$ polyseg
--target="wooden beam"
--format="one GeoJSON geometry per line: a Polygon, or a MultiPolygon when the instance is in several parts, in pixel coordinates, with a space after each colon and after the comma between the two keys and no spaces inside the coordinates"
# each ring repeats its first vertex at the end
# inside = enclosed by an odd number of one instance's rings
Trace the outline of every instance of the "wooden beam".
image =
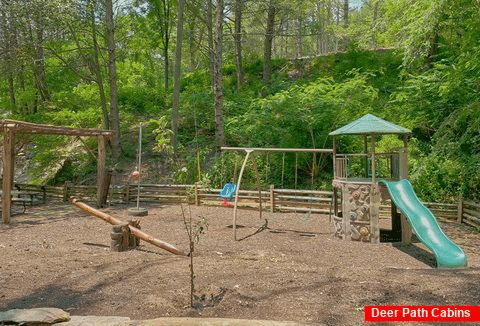
{"type": "Polygon", "coordinates": [[[106,137],[102,136],[98,136],[98,148],[97,171],[97,207],[101,207],[105,204],[106,192],[105,186],[106,178],[106,141],[107,143],[106,137]]]}
{"type": "Polygon", "coordinates": [[[333,136],[333,144],[332,148],[333,160],[333,178],[335,179],[337,178],[336,171],[336,157],[337,153],[336,144],[336,136],[333,136]]]}
{"type": "Polygon", "coordinates": [[[102,206],[106,200],[107,189],[106,188],[107,178],[105,166],[106,166],[106,143],[108,138],[112,137],[112,131],[83,128],[72,128],[63,126],[45,125],[12,120],[0,120],[0,133],[4,133],[4,146],[3,150],[4,164],[4,170],[2,190],[3,191],[2,212],[3,222],[8,224],[9,220],[11,204],[10,200],[6,200],[6,198],[10,199],[13,182],[14,146],[14,137],[15,133],[32,134],[50,134],[57,135],[76,136],[81,140],[80,136],[94,136],[98,137],[98,144],[97,173],[97,205],[102,206]]]}
{"type": "Polygon", "coordinates": [[[15,137],[15,132],[7,128],[3,128],[2,131],[4,133],[3,152],[3,173],[2,196],[2,220],[4,224],[8,224],[10,222],[11,206],[11,192],[13,184],[14,168],[15,155],[14,151],[15,137]]]}
{"type": "Polygon", "coordinates": [[[95,129],[85,128],[72,128],[63,126],[47,125],[31,123],[21,121],[9,120],[0,120],[0,129],[3,132],[8,129],[8,130],[12,130],[17,133],[34,134],[54,134],[59,135],[82,136],[103,136],[112,137],[112,131],[108,131],[95,129]]]}

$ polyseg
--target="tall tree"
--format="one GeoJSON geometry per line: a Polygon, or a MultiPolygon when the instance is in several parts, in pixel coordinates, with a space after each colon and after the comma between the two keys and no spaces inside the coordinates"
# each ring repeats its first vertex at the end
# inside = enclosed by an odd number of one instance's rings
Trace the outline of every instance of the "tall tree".
{"type": "Polygon", "coordinates": [[[115,34],[114,17],[112,0],[105,0],[105,7],[106,33],[108,53],[109,82],[110,90],[110,116],[111,128],[113,132],[112,142],[112,154],[115,159],[119,158],[121,154],[120,131],[120,124],[118,104],[117,77],[116,67],[115,40],[115,34]]]}
{"type": "Polygon", "coordinates": [[[16,37],[15,33],[15,29],[13,27],[13,22],[10,16],[11,14],[9,8],[9,1],[2,0],[0,8],[0,38],[1,44],[0,48],[3,49],[2,54],[2,59],[3,69],[7,77],[8,88],[8,92],[11,104],[14,108],[16,105],[16,101],[14,81],[15,55],[16,47],[14,43],[16,37]]]}
{"type": "Polygon", "coordinates": [[[267,10],[266,25],[264,41],[264,53],[263,57],[264,61],[263,66],[263,83],[265,86],[269,83],[271,76],[271,70],[272,50],[274,35],[275,20],[276,10],[276,5],[275,0],[269,0],[267,10]]]}
{"type": "Polygon", "coordinates": [[[215,29],[213,61],[213,88],[215,112],[215,133],[217,146],[220,147],[225,145],[224,120],[223,113],[223,99],[222,64],[222,55],[223,31],[224,9],[224,0],[217,0],[216,7],[215,29]]]}
{"type": "Polygon", "coordinates": [[[105,93],[103,77],[101,72],[100,59],[99,61],[100,53],[100,49],[98,44],[97,35],[98,31],[97,31],[95,11],[96,4],[96,0],[89,0],[90,10],[90,17],[92,41],[92,54],[91,65],[89,65],[90,69],[95,77],[95,80],[98,86],[99,90],[99,97],[103,115],[103,124],[105,129],[110,129],[110,120],[105,93]]]}
{"type": "Polygon", "coordinates": [[[344,27],[343,44],[343,48],[346,49],[348,40],[346,35],[349,24],[349,2],[348,0],[344,0],[343,5],[343,21],[344,27]]]}
{"type": "MultiPolygon", "coordinates": [[[[24,8],[25,16],[27,20],[27,38],[32,59],[32,68],[35,88],[38,96],[42,102],[49,101],[50,99],[50,94],[46,78],[45,61],[44,44],[48,22],[47,20],[48,16],[49,4],[38,1],[31,1],[32,7],[28,9],[24,8]]],[[[34,107],[34,111],[36,111],[36,104],[34,107]]]]}
{"type": "Polygon", "coordinates": [[[181,66],[182,52],[183,34],[184,20],[184,16],[185,0],[179,0],[177,12],[177,25],[176,48],[175,56],[174,77],[174,90],[173,94],[172,117],[172,145],[176,153],[177,150],[177,138],[178,124],[179,115],[180,89],[181,66]]]}
{"type": "Polygon", "coordinates": [[[169,52],[171,32],[172,28],[172,9],[173,5],[172,0],[148,0],[151,6],[151,13],[157,20],[157,25],[161,38],[162,48],[162,52],[164,63],[164,86],[167,90],[169,87],[170,65],[169,67],[170,59],[169,52]]]}
{"type": "Polygon", "coordinates": [[[237,81],[237,90],[239,91],[241,88],[243,83],[244,77],[242,62],[242,16],[243,10],[244,0],[235,0],[234,13],[235,16],[234,27],[235,56],[236,71],[237,81]]]}
{"type": "Polygon", "coordinates": [[[206,25],[207,29],[208,51],[210,67],[210,73],[212,88],[214,87],[214,78],[215,80],[214,71],[215,67],[214,66],[215,57],[214,52],[214,44],[213,21],[213,5],[212,0],[207,0],[206,25]]]}

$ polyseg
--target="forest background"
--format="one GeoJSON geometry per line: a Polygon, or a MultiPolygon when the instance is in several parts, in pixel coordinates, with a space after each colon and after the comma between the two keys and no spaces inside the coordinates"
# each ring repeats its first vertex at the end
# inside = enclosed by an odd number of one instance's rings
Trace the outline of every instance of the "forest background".
{"type": "MultiPolygon", "coordinates": [[[[219,146],[265,147],[332,148],[332,140],[328,133],[366,114],[370,113],[412,130],[409,145],[410,178],[420,198],[427,201],[452,201],[459,197],[479,200],[480,185],[480,1],[476,0],[190,0],[0,0],[0,113],[3,118],[76,127],[113,129],[109,167],[118,175],[126,175],[137,167],[139,126],[143,129],[142,154],[147,182],[193,183],[198,181],[217,187],[236,178],[242,157],[233,153],[220,154],[219,146]]],[[[96,140],[37,135],[17,138],[17,150],[24,165],[16,179],[38,183],[93,183],[96,169],[95,154],[96,140]]],[[[278,187],[324,189],[330,187],[332,172],[331,157],[311,154],[287,155],[258,155],[257,160],[262,186],[274,184],[278,187]]],[[[342,152],[359,151],[362,139],[341,137],[339,147],[342,152]]],[[[387,151],[403,144],[397,137],[385,137],[379,140],[379,149],[387,151]]],[[[256,184],[251,171],[244,181],[247,186],[256,184]]]]}

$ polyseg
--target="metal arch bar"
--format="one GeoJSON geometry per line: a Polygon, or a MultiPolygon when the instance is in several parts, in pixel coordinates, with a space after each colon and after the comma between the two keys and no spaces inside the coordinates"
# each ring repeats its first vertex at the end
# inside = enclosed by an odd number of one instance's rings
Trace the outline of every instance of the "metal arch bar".
{"type": "Polygon", "coordinates": [[[237,208],[238,204],[239,192],[240,187],[243,174],[245,167],[250,155],[253,151],[254,150],[250,150],[246,149],[247,154],[245,158],[239,174],[237,184],[237,189],[235,194],[234,211],[233,218],[233,222],[232,226],[234,234],[234,240],[237,240],[236,233],[236,228],[237,208]]]}

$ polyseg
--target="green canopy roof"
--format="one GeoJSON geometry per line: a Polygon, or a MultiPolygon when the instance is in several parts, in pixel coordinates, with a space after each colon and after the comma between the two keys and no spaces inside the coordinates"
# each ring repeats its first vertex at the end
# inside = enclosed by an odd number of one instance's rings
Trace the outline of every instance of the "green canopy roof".
{"type": "Polygon", "coordinates": [[[399,126],[384,120],[375,116],[371,114],[367,114],[362,117],[354,121],[349,124],[334,131],[328,134],[332,136],[336,135],[357,134],[403,134],[412,133],[409,129],[399,126]]]}

